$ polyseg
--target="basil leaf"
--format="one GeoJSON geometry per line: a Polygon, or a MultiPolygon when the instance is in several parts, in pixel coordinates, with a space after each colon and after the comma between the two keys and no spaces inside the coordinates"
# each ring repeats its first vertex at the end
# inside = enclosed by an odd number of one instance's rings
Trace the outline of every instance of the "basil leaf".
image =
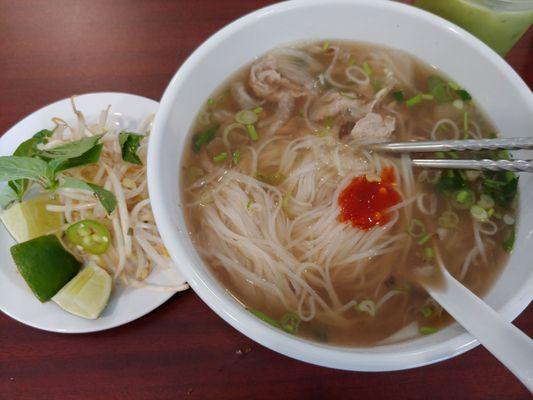
{"type": "Polygon", "coordinates": [[[108,214],[111,214],[114,210],[116,208],[117,202],[115,195],[111,192],[97,185],[90,183],[85,182],[75,178],[67,176],[62,176],[62,182],[59,188],[63,188],[78,189],[93,192],[100,202],[108,214]]]}
{"type": "Polygon", "coordinates": [[[210,128],[206,131],[202,133],[198,133],[193,136],[192,139],[192,148],[195,153],[199,153],[203,146],[209,143],[210,141],[214,139],[216,132],[216,131],[218,127],[215,126],[210,128]]]}
{"type": "Polygon", "coordinates": [[[103,144],[98,144],[92,148],[85,153],[78,157],[67,159],[58,158],[52,159],[49,163],[55,173],[69,169],[77,167],[96,163],[99,161],[101,153],[103,148],[103,144]]]}
{"type": "MultiPolygon", "coordinates": [[[[33,137],[21,143],[17,148],[13,154],[14,156],[29,157],[34,157],[39,151],[37,145],[42,143],[46,143],[48,138],[53,135],[52,131],[45,129],[34,134],[33,137]]],[[[23,197],[30,185],[28,179],[20,179],[18,180],[14,180],[9,182],[9,186],[14,190],[17,196],[18,200],[22,201],[23,197]]]]}
{"type": "Polygon", "coordinates": [[[137,134],[130,132],[120,132],[119,137],[119,141],[121,148],[122,156],[123,160],[129,162],[133,164],[142,165],[142,162],[138,156],[137,151],[140,146],[141,142],[144,137],[143,135],[137,134]]]}
{"type": "Polygon", "coordinates": [[[95,136],[83,138],[79,140],[74,141],[55,147],[41,151],[39,154],[40,157],[51,159],[55,158],[70,159],[82,156],[82,155],[90,150],[97,145],[99,141],[103,135],[95,135],[95,136]]]}
{"type": "Polygon", "coordinates": [[[4,186],[0,191],[0,208],[5,209],[14,202],[18,200],[18,194],[9,186],[4,186]]]}
{"type": "Polygon", "coordinates": [[[21,179],[28,179],[38,181],[45,185],[49,183],[47,167],[47,163],[41,159],[28,157],[12,156],[0,156],[0,181],[7,181],[21,179]]]}
{"type": "Polygon", "coordinates": [[[450,102],[454,100],[453,91],[449,84],[441,78],[437,76],[428,76],[427,81],[429,92],[433,97],[435,101],[439,103],[443,103],[450,102]]]}
{"type": "Polygon", "coordinates": [[[33,135],[33,137],[23,142],[18,146],[13,155],[17,156],[32,157],[36,155],[39,151],[37,147],[38,144],[46,143],[49,137],[53,135],[52,131],[45,129],[40,131],[33,135]]]}

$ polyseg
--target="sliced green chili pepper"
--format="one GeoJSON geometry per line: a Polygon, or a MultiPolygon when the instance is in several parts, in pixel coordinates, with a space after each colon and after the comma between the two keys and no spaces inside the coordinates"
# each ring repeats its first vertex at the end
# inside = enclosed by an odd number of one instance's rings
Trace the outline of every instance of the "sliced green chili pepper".
{"type": "Polygon", "coordinates": [[[70,226],[65,232],[67,237],[70,242],[77,246],[81,246],[86,252],[93,254],[103,254],[108,248],[111,241],[111,236],[109,230],[102,224],[94,220],[90,220],[86,219],[78,222],[70,226]]]}

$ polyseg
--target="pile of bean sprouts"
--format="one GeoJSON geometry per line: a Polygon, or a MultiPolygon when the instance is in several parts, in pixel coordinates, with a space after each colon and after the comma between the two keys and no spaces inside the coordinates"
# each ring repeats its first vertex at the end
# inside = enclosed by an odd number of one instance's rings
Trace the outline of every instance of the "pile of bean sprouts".
{"type": "Polygon", "coordinates": [[[125,126],[124,118],[111,114],[111,105],[102,111],[97,122],[92,124],[88,123],[83,113],[77,109],[73,98],[72,105],[77,121],[72,125],[58,117],[51,119],[55,125],[53,136],[42,148],[50,148],[75,140],[96,135],[105,134],[100,141],[104,144],[99,163],[66,171],[68,175],[101,186],[115,194],[117,201],[117,208],[109,215],[95,196],[87,191],[75,189],[61,189],[58,193],[58,204],[47,204],[47,210],[64,214],[65,225],[61,230],[80,220],[89,219],[97,220],[106,226],[111,233],[112,243],[107,251],[100,255],[91,255],[77,248],[70,249],[85,262],[92,261],[105,269],[118,281],[128,286],[149,288],[161,291],[180,291],[189,287],[174,266],[160,237],[151,208],[147,187],[146,168],[146,158],[149,135],[154,115],[149,115],[136,127],[125,126]],[[119,133],[125,129],[146,136],[138,150],[142,165],[131,164],[123,160],[119,140],[119,133]],[[148,283],[150,275],[161,271],[165,277],[166,284],[148,283]]]}

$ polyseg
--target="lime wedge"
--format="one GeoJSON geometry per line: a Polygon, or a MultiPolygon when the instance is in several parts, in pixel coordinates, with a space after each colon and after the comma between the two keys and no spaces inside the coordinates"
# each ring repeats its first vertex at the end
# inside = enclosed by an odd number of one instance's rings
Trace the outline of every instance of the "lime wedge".
{"type": "Polygon", "coordinates": [[[63,213],[57,212],[51,212],[46,209],[46,205],[51,204],[58,204],[48,195],[42,195],[16,204],[0,214],[0,218],[8,231],[17,242],[24,242],[34,238],[56,232],[60,229],[63,223],[63,213]]]}
{"type": "Polygon", "coordinates": [[[56,235],[46,235],[25,242],[19,243],[11,247],[10,251],[18,270],[28,285],[41,302],[47,301],[51,298],[79,272],[80,264],[76,258],[69,252],[65,249],[59,240],[56,235]]]}
{"type": "Polygon", "coordinates": [[[88,319],[94,319],[98,318],[107,304],[111,293],[112,283],[112,278],[106,271],[98,266],[94,263],[90,263],[80,272],[51,299],[66,311],[75,315],[88,319]]]}

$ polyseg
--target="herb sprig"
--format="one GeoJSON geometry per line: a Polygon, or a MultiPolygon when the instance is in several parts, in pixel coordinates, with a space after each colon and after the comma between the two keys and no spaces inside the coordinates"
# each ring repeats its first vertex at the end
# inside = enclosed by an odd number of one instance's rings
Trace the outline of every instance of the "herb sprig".
{"type": "Polygon", "coordinates": [[[41,130],[31,138],[21,143],[12,156],[0,156],[0,182],[8,182],[7,186],[0,192],[0,207],[6,208],[16,201],[22,201],[32,182],[40,185],[47,191],[53,191],[63,188],[72,188],[90,191],[98,198],[108,214],[112,213],[116,206],[116,199],[113,193],[99,186],[73,178],[63,174],[65,170],[98,162],[103,146],[100,141],[103,135],[97,135],[70,142],[62,145],[47,149],[40,149],[38,145],[47,143],[53,132],[48,130],[41,130]]]}

